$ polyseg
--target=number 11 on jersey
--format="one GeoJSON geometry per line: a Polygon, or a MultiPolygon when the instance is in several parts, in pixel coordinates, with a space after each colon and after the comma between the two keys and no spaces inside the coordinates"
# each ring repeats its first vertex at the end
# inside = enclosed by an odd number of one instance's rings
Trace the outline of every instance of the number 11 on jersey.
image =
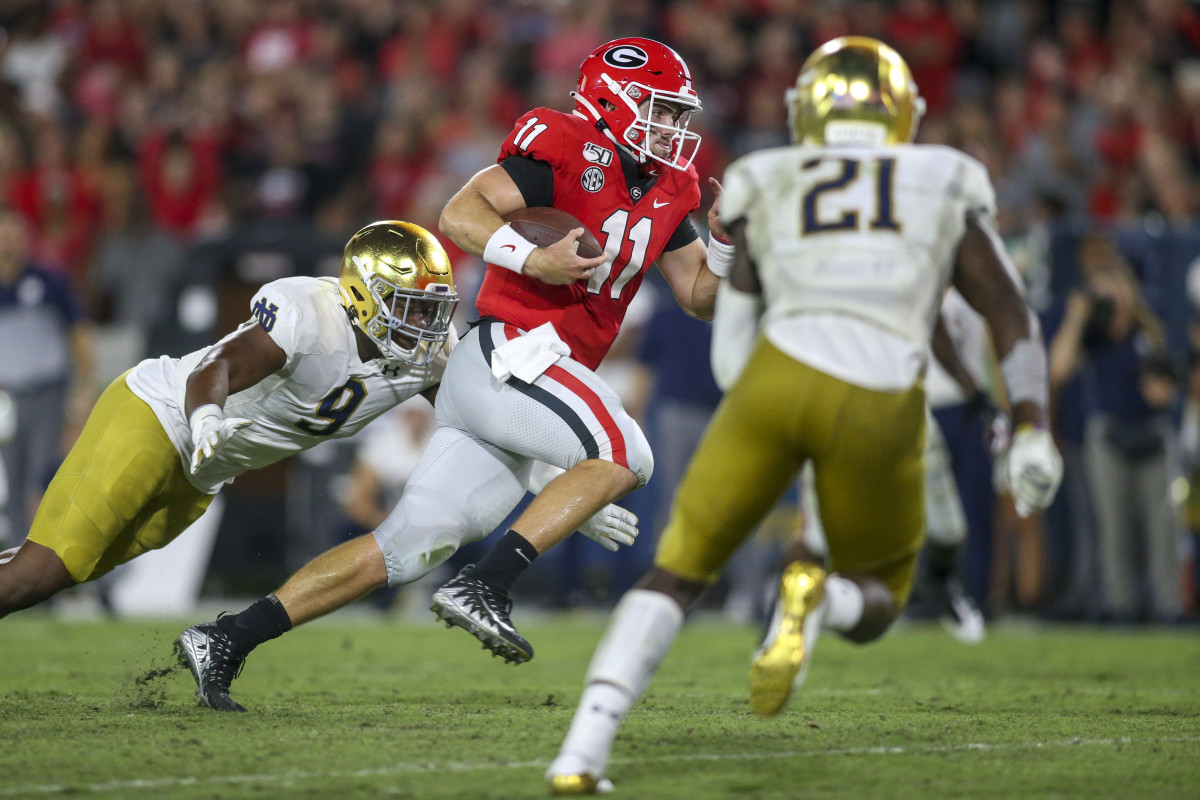
{"type": "Polygon", "coordinates": [[[628,238],[633,244],[628,260],[622,261],[620,255],[624,247],[629,214],[627,210],[618,209],[606,219],[600,229],[605,235],[604,247],[605,263],[596,269],[588,284],[588,293],[599,294],[602,290],[603,285],[615,271],[616,275],[609,290],[611,299],[617,299],[630,280],[641,272],[643,262],[651,240],[653,221],[650,217],[642,217],[628,232],[628,238]]]}

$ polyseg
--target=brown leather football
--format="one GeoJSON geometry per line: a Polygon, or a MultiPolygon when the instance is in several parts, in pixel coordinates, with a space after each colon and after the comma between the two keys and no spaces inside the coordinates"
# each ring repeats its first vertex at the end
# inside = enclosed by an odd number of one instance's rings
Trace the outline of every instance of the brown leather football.
{"type": "Polygon", "coordinates": [[[578,240],[578,255],[588,258],[604,255],[597,239],[585,225],[569,213],[553,207],[529,207],[512,212],[503,217],[518,234],[539,247],[546,247],[560,240],[575,228],[584,227],[584,233],[578,240]]]}

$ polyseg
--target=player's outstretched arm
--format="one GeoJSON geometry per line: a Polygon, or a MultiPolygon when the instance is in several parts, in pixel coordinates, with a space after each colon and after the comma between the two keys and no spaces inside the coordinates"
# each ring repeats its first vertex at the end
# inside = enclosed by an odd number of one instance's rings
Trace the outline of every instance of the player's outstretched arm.
{"type": "Polygon", "coordinates": [[[1023,517],[1044,510],[1052,501],[1062,477],[1062,461],[1047,427],[1048,382],[1046,353],[1037,319],[1025,302],[1011,271],[1007,267],[1003,247],[994,231],[972,213],[967,215],[965,232],[957,252],[954,283],[968,303],[983,315],[992,333],[1016,428],[1006,466],[1006,475],[1018,511],[1023,517]]]}
{"type": "Polygon", "coordinates": [[[568,284],[580,279],[589,279],[598,267],[604,263],[606,257],[584,258],[576,254],[576,241],[584,232],[579,228],[551,246],[539,248],[524,239],[505,223],[502,216],[527,206],[519,188],[502,166],[494,165],[475,174],[466,185],[448,201],[439,219],[439,230],[459,247],[492,263],[555,285],[568,284]]]}
{"type": "Polygon", "coordinates": [[[247,324],[218,342],[205,356],[188,377],[185,396],[185,411],[192,431],[193,451],[190,467],[193,473],[216,452],[219,447],[240,429],[252,424],[252,420],[224,417],[224,407],[229,395],[253,386],[286,365],[286,354],[259,324],[247,324]]]}

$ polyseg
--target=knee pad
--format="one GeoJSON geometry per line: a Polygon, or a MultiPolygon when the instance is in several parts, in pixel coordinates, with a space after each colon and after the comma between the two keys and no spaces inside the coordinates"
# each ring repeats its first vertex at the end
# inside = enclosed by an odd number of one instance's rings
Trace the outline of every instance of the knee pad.
{"type": "Polygon", "coordinates": [[[421,522],[414,521],[404,508],[403,502],[373,534],[384,558],[390,587],[413,582],[427,574],[450,558],[466,540],[462,537],[469,527],[465,517],[447,515],[439,518],[428,516],[421,522]]]}

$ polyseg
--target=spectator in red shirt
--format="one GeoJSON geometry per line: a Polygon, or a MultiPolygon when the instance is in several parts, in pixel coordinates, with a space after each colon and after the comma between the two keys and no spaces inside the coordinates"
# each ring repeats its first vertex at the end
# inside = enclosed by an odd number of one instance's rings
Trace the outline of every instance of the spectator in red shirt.
{"type": "Polygon", "coordinates": [[[221,179],[220,145],[215,136],[204,132],[194,132],[186,135],[177,130],[168,132],[160,130],[148,134],[142,141],[138,154],[139,177],[149,200],[155,224],[182,237],[190,237],[207,208],[220,189],[221,179]]]}
{"type": "Polygon", "coordinates": [[[947,12],[932,0],[902,0],[888,20],[886,40],[897,49],[909,64],[915,81],[926,101],[928,114],[935,115],[946,112],[953,98],[954,82],[961,53],[961,42],[958,29],[947,12]]]}

